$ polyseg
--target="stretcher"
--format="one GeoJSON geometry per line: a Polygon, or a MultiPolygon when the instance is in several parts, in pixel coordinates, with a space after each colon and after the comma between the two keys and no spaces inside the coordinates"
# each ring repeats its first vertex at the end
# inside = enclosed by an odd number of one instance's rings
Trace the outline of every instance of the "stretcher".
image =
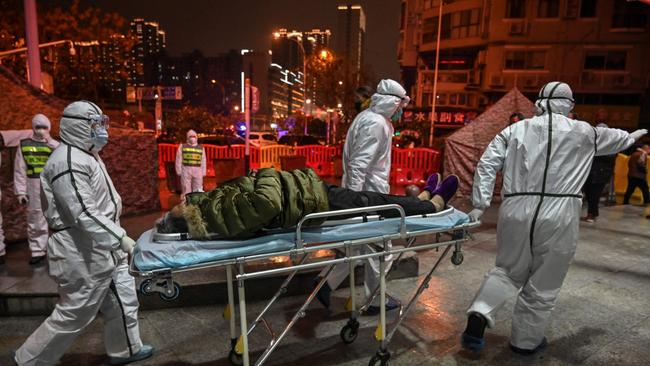
{"type": "Polygon", "coordinates": [[[350,318],[339,334],[346,345],[355,341],[359,328],[358,316],[365,311],[375,297],[379,296],[380,312],[375,337],[379,343],[379,349],[370,361],[370,365],[387,365],[390,357],[388,346],[395,332],[428,284],[436,268],[453,247],[452,264],[459,265],[463,262],[462,244],[470,238],[470,230],[478,226],[481,222],[470,222],[466,214],[451,207],[439,213],[406,217],[403,208],[396,204],[316,213],[305,216],[292,231],[270,231],[261,236],[244,240],[229,240],[213,236],[206,240],[193,240],[188,233],[168,234],[157,233],[154,228],[146,232],[139,238],[128,270],[133,276],[143,278],[139,290],[144,294],[158,293],[162,299],[170,301],[178,298],[182,288],[172,279],[175,273],[219,267],[226,270],[228,302],[223,315],[229,320],[231,349],[229,359],[232,364],[249,366],[251,362],[249,354],[248,337],[258,325],[262,325],[271,336],[270,342],[254,364],[262,365],[298,320],[306,315],[306,311],[335,265],[350,265],[350,297],[346,306],[350,313],[350,318]],[[386,278],[391,270],[387,263],[395,254],[397,262],[404,253],[435,249],[444,249],[405,307],[400,306],[399,314],[389,331],[386,325],[386,278]],[[299,271],[326,268],[325,275],[318,282],[283,330],[278,335],[264,318],[276,301],[287,292],[288,285],[299,271]],[[245,284],[248,279],[287,274],[287,278],[250,325],[247,320],[245,284]],[[380,261],[380,279],[378,287],[363,306],[356,308],[354,268],[356,261],[374,257],[380,261]],[[290,257],[290,266],[270,269],[246,265],[280,256],[290,257]],[[341,253],[339,257],[318,261],[309,260],[314,253],[321,250],[335,250],[341,253]],[[234,282],[238,289],[240,332],[236,330],[234,282]],[[431,234],[436,238],[434,243],[415,245],[416,238],[431,234]],[[390,210],[397,211],[400,217],[384,219],[381,214],[390,210]],[[391,247],[390,240],[405,239],[405,247],[391,247]],[[372,244],[376,250],[368,252],[358,252],[359,247],[372,244]],[[328,220],[318,226],[308,226],[310,220],[328,220]],[[450,236],[442,241],[443,235],[450,236]]]}

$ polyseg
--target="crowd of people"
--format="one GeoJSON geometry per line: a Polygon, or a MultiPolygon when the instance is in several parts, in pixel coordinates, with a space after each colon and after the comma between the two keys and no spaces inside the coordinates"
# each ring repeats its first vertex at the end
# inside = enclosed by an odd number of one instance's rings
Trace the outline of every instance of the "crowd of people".
{"type": "MultiPolygon", "coordinates": [[[[467,312],[467,326],[461,337],[461,346],[479,353],[485,346],[484,332],[495,325],[495,315],[509,297],[517,296],[512,324],[511,349],[519,354],[532,354],[547,346],[546,331],[556,300],[576,249],[583,189],[589,205],[587,220],[598,218],[598,199],[612,172],[611,156],[628,148],[648,132],[640,129],[631,133],[600,124],[595,127],[570,115],[575,103],[569,85],[551,81],[540,90],[536,104],[537,114],[530,118],[514,113],[508,126],[495,136],[481,157],[474,176],[470,220],[477,221],[490,206],[498,172],[503,173],[503,201],[499,209],[496,266],[488,272],[467,312]]],[[[105,348],[112,364],[124,364],[150,357],[155,349],[141,340],[138,322],[138,305],[134,279],[128,272],[128,257],[136,245],[120,224],[122,202],[98,152],[109,142],[108,119],[97,104],[81,100],[65,107],[60,123],[60,144],[49,136],[50,122],[43,114],[33,117],[33,135],[21,140],[15,164],[15,188],[20,202],[28,206],[28,234],[33,264],[42,263],[46,258],[60,295],[56,308],[15,353],[14,361],[20,365],[54,365],[84,328],[101,312],[104,316],[105,348]]],[[[357,115],[347,133],[343,154],[343,175],[341,187],[325,184],[311,169],[288,172],[262,169],[224,184],[207,193],[202,191],[207,157],[193,130],[187,132],[187,141],[178,148],[175,168],[182,181],[182,202],[155,224],[160,232],[188,232],[197,239],[214,232],[224,237],[250,237],[262,228],[291,227],[308,213],[392,203],[402,206],[408,215],[442,211],[458,188],[458,176],[431,174],[422,191],[403,196],[390,195],[389,179],[393,126],[410,100],[403,86],[390,79],[382,80],[374,92],[368,88],[357,89],[357,115]],[[284,205],[302,199],[302,204],[284,205]]],[[[625,204],[636,187],[642,188],[645,204],[650,203],[645,166],[650,149],[643,144],[630,156],[629,183],[625,204]]],[[[329,310],[331,294],[349,273],[349,264],[336,265],[316,297],[329,310]]],[[[364,294],[371,296],[379,281],[379,263],[370,257],[364,261],[364,294]]],[[[385,305],[387,310],[399,308],[399,300],[389,297],[385,305]]],[[[374,253],[372,244],[358,248],[359,253],[374,253]]],[[[379,314],[379,304],[373,302],[367,313],[379,314]]]]}

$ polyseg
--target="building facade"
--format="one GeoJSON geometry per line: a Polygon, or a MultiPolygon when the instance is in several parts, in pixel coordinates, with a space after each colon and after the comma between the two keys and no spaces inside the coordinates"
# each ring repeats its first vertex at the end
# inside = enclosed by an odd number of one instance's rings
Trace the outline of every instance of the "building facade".
{"type": "MultiPolygon", "coordinates": [[[[608,112],[610,125],[623,128],[635,128],[647,112],[643,105],[647,103],[650,84],[650,33],[648,29],[650,6],[641,3],[622,0],[446,0],[443,5],[443,15],[441,20],[439,69],[436,101],[436,124],[442,128],[456,128],[464,124],[458,113],[466,114],[480,113],[511,89],[516,87],[532,100],[547,81],[560,80],[568,83],[573,89],[576,102],[576,110],[584,120],[593,121],[597,110],[602,109],[608,112]]],[[[403,0],[398,51],[403,81],[413,98],[416,111],[426,112],[431,109],[433,97],[433,84],[439,21],[438,14],[440,4],[438,0],[403,0]]]]}
{"type": "Polygon", "coordinates": [[[337,27],[334,39],[334,49],[337,55],[344,58],[345,62],[345,73],[348,85],[351,83],[358,86],[362,68],[365,61],[365,46],[366,18],[363,9],[360,5],[339,5],[337,9],[337,27]]]}
{"type": "MultiPolygon", "coordinates": [[[[136,42],[131,51],[131,60],[129,64],[129,76],[128,85],[133,86],[144,86],[148,84],[146,69],[146,64],[166,50],[166,40],[165,33],[156,22],[145,21],[144,19],[138,18],[130,22],[130,31],[136,42]]],[[[149,78],[155,78],[155,76],[149,76],[149,78]]]]}

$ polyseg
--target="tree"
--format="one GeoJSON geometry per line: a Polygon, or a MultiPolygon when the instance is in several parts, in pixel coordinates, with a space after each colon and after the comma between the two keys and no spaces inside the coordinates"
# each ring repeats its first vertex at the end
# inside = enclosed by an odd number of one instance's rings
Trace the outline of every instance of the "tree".
{"type": "MultiPolygon", "coordinates": [[[[76,55],[70,56],[67,45],[41,50],[44,70],[52,73],[55,81],[55,94],[68,98],[77,98],[81,97],[99,99],[106,96],[105,87],[102,83],[104,77],[121,81],[126,80],[128,76],[127,63],[131,49],[136,40],[126,34],[128,21],[117,13],[106,12],[94,6],[81,7],[78,0],[74,0],[70,6],[65,8],[49,3],[39,2],[38,15],[39,43],[63,40],[69,40],[82,43],[75,47],[76,55]],[[99,54],[108,51],[102,47],[112,47],[110,57],[113,68],[109,74],[100,60],[99,54]]],[[[0,19],[0,49],[9,49],[24,46],[24,21],[23,0],[0,0],[0,11],[3,15],[0,19]]],[[[24,55],[17,55],[8,64],[17,74],[25,75],[24,55]]]]}
{"type": "Polygon", "coordinates": [[[185,106],[179,110],[167,113],[167,119],[163,128],[167,134],[175,137],[179,141],[184,141],[188,130],[193,129],[198,133],[212,133],[227,128],[230,124],[230,119],[221,117],[216,117],[210,113],[208,109],[201,107],[185,106]]]}

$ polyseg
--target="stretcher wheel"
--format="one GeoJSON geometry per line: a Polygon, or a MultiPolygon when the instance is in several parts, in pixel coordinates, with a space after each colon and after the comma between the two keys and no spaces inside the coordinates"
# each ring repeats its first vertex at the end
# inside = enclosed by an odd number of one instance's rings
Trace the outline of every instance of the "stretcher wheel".
{"type": "Polygon", "coordinates": [[[359,322],[355,320],[351,319],[340,331],[340,336],[342,340],[345,344],[350,344],[354,342],[358,336],[359,322]]]}
{"type": "Polygon", "coordinates": [[[168,294],[167,292],[161,293],[159,293],[160,298],[165,301],[171,301],[175,300],[179,297],[181,290],[180,285],[174,282],[172,288],[172,292],[168,294]]]}
{"type": "Polygon", "coordinates": [[[460,265],[464,261],[464,257],[462,253],[463,252],[455,252],[452,254],[451,261],[454,265],[460,265]]]}
{"type": "Polygon", "coordinates": [[[242,355],[239,354],[233,349],[230,350],[228,358],[231,364],[235,366],[239,366],[243,365],[243,359],[242,355]]]}
{"type": "Polygon", "coordinates": [[[368,364],[370,366],[387,366],[390,358],[390,352],[386,351],[387,352],[380,352],[378,351],[370,360],[368,364]]]}
{"type": "Polygon", "coordinates": [[[143,281],[142,281],[139,287],[140,292],[144,295],[150,295],[154,292],[150,290],[150,287],[153,282],[151,279],[147,279],[143,281]]]}

